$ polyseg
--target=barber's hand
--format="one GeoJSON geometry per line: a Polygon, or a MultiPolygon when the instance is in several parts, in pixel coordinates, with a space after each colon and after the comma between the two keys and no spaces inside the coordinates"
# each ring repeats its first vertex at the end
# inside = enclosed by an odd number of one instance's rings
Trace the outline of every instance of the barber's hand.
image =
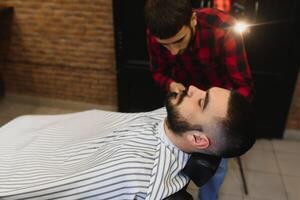
{"type": "Polygon", "coordinates": [[[183,84],[176,82],[171,82],[170,86],[169,87],[169,91],[171,92],[180,93],[185,90],[185,86],[183,84]]]}

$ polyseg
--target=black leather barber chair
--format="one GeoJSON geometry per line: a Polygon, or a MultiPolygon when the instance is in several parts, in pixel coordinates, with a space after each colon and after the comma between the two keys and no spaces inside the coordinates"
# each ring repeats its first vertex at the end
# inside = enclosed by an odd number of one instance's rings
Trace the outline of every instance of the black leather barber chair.
{"type": "MultiPolygon", "coordinates": [[[[215,173],[220,163],[221,159],[220,157],[213,156],[199,153],[196,153],[192,154],[184,169],[183,168],[183,173],[185,174],[199,187],[205,184],[215,173]]],[[[186,187],[182,189],[176,193],[164,199],[167,200],[193,200],[192,196],[187,192],[186,191],[186,187]]]]}

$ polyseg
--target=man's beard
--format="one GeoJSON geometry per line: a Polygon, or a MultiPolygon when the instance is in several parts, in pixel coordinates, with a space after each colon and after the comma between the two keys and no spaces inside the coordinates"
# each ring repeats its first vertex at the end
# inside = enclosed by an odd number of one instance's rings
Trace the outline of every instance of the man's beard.
{"type": "Polygon", "coordinates": [[[167,124],[170,129],[175,133],[176,133],[180,135],[187,131],[192,130],[192,128],[191,126],[184,118],[179,112],[178,107],[178,105],[180,105],[184,98],[187,94],[187,90],[186,90],[179,94],[175,93],[169,93],[166,98],[166,102],[165,102],[167,113],[167,124]],[[171,103],[172,99],[176,98],[177,95],[181,95],[178,97],[178,101],[174,104],[171,103]]]}

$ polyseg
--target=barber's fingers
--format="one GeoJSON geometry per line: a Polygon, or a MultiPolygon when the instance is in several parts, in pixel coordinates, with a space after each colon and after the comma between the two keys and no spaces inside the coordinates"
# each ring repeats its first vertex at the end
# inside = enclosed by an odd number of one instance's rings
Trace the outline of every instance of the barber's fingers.
{"type": "Polygon", "coordinates": [[[184,85],[180,83],[176,82],[172,82],[170,85],[170,92],[180,93],[186,89],[184,85]]]}

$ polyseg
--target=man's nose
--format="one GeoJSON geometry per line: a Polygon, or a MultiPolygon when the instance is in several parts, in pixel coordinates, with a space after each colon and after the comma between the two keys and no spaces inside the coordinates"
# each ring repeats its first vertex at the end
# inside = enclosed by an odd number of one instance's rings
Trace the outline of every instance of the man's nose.
{"type": "Polygon", "coordinates": [[[198,95],[196,96],[200,95],[203,96],[201,95],[205,95],[205,91],[201,90],[198,88],[192,85],[190,87],[189,85],[188,92],[188,96],[192,97],[193,96],[198,95]]]}
{"type": "Polygon", "coordinates": [[[192,97],[194,95],[196,87],[191,85],[190,87],[189,85],[188,92],[188,96],[192,97]]]}

